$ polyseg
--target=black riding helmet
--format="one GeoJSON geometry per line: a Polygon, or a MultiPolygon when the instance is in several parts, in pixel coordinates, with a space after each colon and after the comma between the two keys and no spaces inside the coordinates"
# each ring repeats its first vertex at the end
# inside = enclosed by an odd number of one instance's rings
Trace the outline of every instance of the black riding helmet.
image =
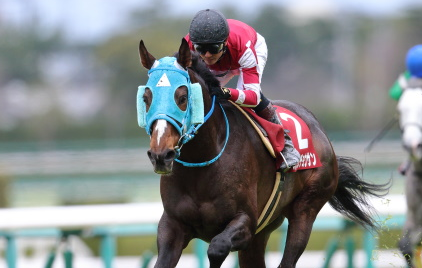
{"type": "Polygon", "coordinates": [[[197,44],[216,43],[220,43],[224,42],[227,38],[229,34],[229,27],[226,19],[223,14],[216,10],[210,9],[206,9],[198,12],[194,17],[190,25],[189,33],[192,43],[197,44]]]}

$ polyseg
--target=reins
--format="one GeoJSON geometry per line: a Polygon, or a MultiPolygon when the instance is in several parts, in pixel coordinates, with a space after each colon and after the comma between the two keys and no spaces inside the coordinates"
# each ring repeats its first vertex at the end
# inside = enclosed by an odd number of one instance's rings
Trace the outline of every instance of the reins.
{"type": "Polygon", "coordinates": [[[213,163],[220,158],[226,147],[228,141],[229,135],[229,124],[227,116],[223,107],[219,102],[219,104],[223,113],[226,125],[226,137],[224,145],[222,149],[217,156],[210,160],[199,163],[192,163],[183,161],[178,159],[182,146],[189,141],[194,138],[195,134],[197,134],[198,129],[210,118],[214,111],[215,101],[216,103],[216,98],[214,95],[212,102],[212,106],[210,110],[204,118],[204,123],[192,126],[186,133],[181,136],[179,140],[177,145],[174,149],[176,152],[176,157],[175,161],[187,167],[202,167],[207,166],[213,163]]]}

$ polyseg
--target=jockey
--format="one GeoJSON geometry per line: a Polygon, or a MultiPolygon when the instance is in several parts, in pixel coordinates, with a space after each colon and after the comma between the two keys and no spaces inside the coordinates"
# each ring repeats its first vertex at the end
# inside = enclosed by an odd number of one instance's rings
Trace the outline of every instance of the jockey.
{"type": "MultiPolygon", "coordinates": [[[[262,93],[260,84],[263,71],[266,64],[268,51],[265,39],[250,26],[240,21],[225,18],[219,11],[209,9],[198,11],[194,17],[190,25],[189,32],[185,38],[188,42],[191,50],[198,52],[203,60],[219,80],[222,87],[211,88],[210,93],[220,99],[229,99],[241,106],[250,107],[261,117],[273,123],[282,125],[271,102],[262,93]],[[236,88],[227,88],[223,87],[235,76],[239,76],[236,88]]],[[[294,147],[291,139],[285,129],[284,133],[285,139],[285,146],[281,153],[284,160],[280,168],[283,170],[288,170],[298,164],[300,159],[300,155],[294,147]]]]}
{"type": "MultiPolygon", "coordinates": [[[[405,61],[406,67],[406,71],[399,76],[395,83],[390,89],[389,94],[391,98],[398,101],[401,96],[403,91],[407,88],[422,88],[422,44],[414,46],[408,50],[405,61]]],[[[398,168],[399,172],[404,176],[411,164],[410,159],[406,159],[398,168]]]]}
{"type": "Polygon", "coordinates": [[[400,97],[404,89],[410,87],[410,88],[415,87],[422,87],[422,43],[411,48],[407,53],[405,61],[406,67],[407,70],[403,73],[399,75],[399,77],[391,88],[390,87],[389,93],[390,97],[395,100],[399,100],[400,97]]]}

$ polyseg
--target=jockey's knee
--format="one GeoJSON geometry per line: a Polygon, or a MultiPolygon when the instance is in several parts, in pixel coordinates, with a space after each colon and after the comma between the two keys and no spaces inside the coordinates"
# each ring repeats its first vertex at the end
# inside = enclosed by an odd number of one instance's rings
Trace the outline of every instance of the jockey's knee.
{"type": "Polygon", "coordinates": [[[270,100],[264,96],[264,95],[261,91],[260,100],[259,104],[255,107],[252,109],[257,113],[258,113],[268,107],[269,103],[270,105],[270,100]]]}

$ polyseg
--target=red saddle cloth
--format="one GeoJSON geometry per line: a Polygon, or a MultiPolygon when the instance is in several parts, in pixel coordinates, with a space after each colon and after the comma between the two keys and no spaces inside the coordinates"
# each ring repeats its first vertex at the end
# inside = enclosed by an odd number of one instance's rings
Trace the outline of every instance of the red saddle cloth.
{"type": "Polygon", "coordinates": [[[322,166],[319,157],[314,148],[311,133],[306,123],[297,115],[291,111],[282,107],[274,106],[275,107],[280,120],[284,126],[272,123],[258,116],[252,109],[243,107],[242,108],[250,114],[264,129],[267,132],[268,138],[273,148],[276,155],[276,168],[280,167],[283,160],[280,154],[284,147],[284,128],[289,130],[288,134],[291,138],[295,147],[300,154],[300,161],[293,171],[315,168],[322,166]]]}

